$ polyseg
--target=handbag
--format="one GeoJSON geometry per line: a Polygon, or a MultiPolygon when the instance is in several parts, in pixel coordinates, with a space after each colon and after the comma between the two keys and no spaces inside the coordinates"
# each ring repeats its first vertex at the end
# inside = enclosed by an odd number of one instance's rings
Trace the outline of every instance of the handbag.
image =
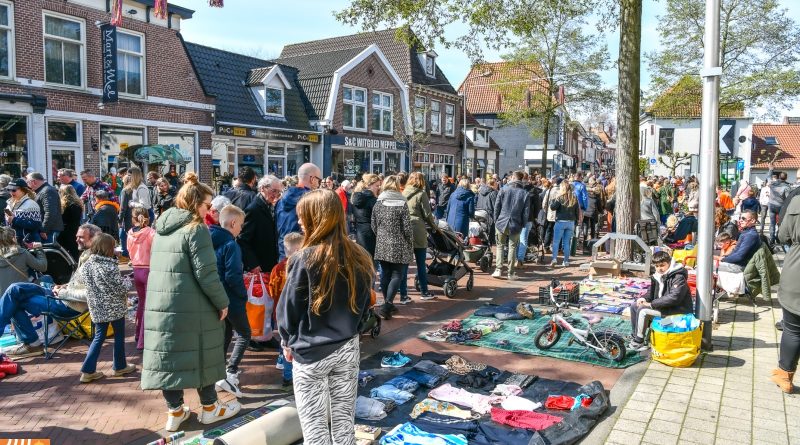
{"type": "MultiPolygon", "coordinates": [[[[253,337],[264,335],[264,331],[266,314],[266,300],[270,300],[267,288],[263,274],[259,273],[246,273],[244,277],[247,293],[246,312],[251,331],[253,337]]],[[[272,312],[270,306],[270,319],[272,312]]]]}

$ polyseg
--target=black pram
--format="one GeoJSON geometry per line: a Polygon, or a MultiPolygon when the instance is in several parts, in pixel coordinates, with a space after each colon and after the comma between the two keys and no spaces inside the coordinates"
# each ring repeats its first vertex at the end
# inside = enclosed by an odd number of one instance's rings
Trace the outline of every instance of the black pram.
{"type": "MultiPolygon", "coordinates": [[[[432,254],[433,258],[427,269],[428,284],[442,288],[445,295],[452,298],[455,294],[458,280],[469,274],[466,286],[467,291],[472,290],[474,283],[473,270],[467,265],[463,251],[464,247],[463,241],[453,232],[448,229],[428,230],[428,246],[432,254]]],[[[419,290],[419,280],[415,278],[415,288],[419,290]]]]}

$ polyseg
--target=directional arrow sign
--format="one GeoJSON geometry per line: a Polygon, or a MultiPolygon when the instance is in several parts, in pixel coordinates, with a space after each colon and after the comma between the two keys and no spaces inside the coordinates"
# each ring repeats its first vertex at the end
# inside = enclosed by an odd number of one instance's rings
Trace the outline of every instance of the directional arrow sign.
{"type": "Polygon", "coordinates": [[[734,148],[734,137],[735,121],[731,120],[720,120],[719,125],[719,149],[720,153],[729,155],[733,154],[734,148]]]}

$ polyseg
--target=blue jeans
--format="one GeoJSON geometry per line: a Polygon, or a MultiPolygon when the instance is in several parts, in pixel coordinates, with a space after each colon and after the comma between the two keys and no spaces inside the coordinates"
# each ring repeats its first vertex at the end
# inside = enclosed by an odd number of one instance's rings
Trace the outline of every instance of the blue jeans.
{"type": "Polygon", "coordinates": [[[419,386],[419,382],[407,378],[402,376],[398,376],[393,378],[385,383],[387,385],[391,385],[401,390],[414,393],[413,392],[417,390],[419,386]]]}
{"type": "Polygon", "coordinates": [[[439,375],[429,374],[416,369],[412,369],[401,375],[401,377],[415,381],[424,386],[429,388],[433,388],[439,385],[445,378],[439,375]]]}
{"type": "Polygon", "coordinates": [[[120,225],[119,234],[120,244],[122,256],[129,257],[129,253],[127,247],[127,231],[121,226],[120,225]]]}
{"type": "Polygon", "coordinates": [[[391,385],[385,384],[375,388],[370,391],[370,397],[392,400],[398,405],[400,405],[414,398],[413,394],[399,389],[391,385]]]}
{"type": "Polygon", "coordinates": [[[525,256],[527,251],[528,243],[528,237],[533,225],[532,221],[528,221],[522,229],[520,236],[519,245],[517,251],[517,258],[520,263],[524,262],[525,256]]]}
{"type": "MultiPolygon", "coordinates": [[[[420,290],[423,294],[428,293],[427,266],[426,260],[427,250],[426,248],[415,248],[414,253],[416,262],[417,272],[417,276],[419,284],[420,290]]],[[[403,293],[401,289],[401,296],[403,293]]]]}
{"type": "Polygon", "coordinates": [[[55,243],[58,236],[61,232],[59,231],[48,231],[50,232],[46,232],[47,238],[47,239],[42,241],[46,241],[46,243],[55,243]]]}
{"type": "Polygon", "coordinates": [[[82,366],[81,372],[90,374],[96,372],[96,367],[103,343],[106,339],[106,335],[109,324],[112,326],[114,338],[113,367],[115,371],[123,369],[127,367],[125,352],[125,317],[109,322],[105,322],[93,323],[94,327],[94,337],[82,366]]]}
{"type": "Polygon", "coordinates": [[[54,299],[51,291],[32,283],[15,283],[8,287],[0,298],[0,332],[4,331],[6,326],[13,321],[17,337],[25,344],[32,344],[38,342],[39,338],[29,316],[39,316],[43,312],[48,311],[60,317],[77,317],[80,313],[68,307],[60,300],[54,299]]]}
{"type": "Polygon", "coordinates": [[[574,229],[575,225],[573,221],[567,221],[559,220],[561,221],[556,221],[554,229],[554,238],[552,248],[552,260],[554,263],[557,259],[559,247],[560,245],[562,247],[564,258],[564,262],[569,262],[569,257],[572,238],[574,234],[574,229]]]}

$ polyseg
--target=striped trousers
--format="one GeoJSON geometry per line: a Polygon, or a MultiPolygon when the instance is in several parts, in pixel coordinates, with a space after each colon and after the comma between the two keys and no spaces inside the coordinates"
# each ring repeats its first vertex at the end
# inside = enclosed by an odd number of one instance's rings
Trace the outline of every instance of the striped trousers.
{"type": "Polygon", "coordinates": [[[360,354],[359,337],[355,336],[329,356],[320,361],[306,365],[295,362],[293,366],[293,385],[297,408],[303,434],[304,445],[355,445],[354,422],[360,354]]]}

